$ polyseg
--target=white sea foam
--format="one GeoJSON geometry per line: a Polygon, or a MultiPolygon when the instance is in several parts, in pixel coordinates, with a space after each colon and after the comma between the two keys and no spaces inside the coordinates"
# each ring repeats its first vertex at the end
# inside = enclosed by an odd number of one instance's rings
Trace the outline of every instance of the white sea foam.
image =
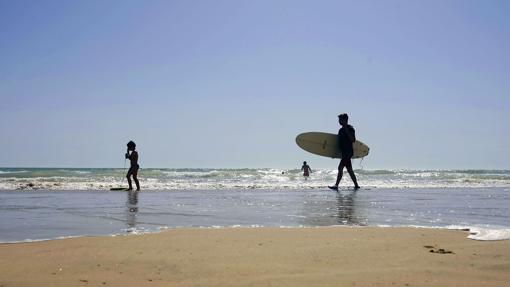
{"type": "Polygon", "coordinates": [[[467,237],[474,240],[490,241],[499,240],[509,240],[510,238],[510,229],[490,229],[474,227],[475,228],[470,228],[470,235],[467,237]]]}
{"type": "Polygon", "coordinates": [[[475,240],[484,241],[510,240],[510,229],[502,227],[473,227],[453,225],[447,226],[434,226],[412,225],[402,225],[396,226],[392,225],[380,224],[376,227],[386,228],[390,228],[401,227],[406,228],[408,227],[413,228],[436,229],[462,230],[470,233],[467,238],[475,240]]]}
{"type": "MultiPolygon", "coordinates": [[[[301,170],[263,169],[141,169],[139,175],[143,189],[148,190],[235,189],[287,189],[320,188],[334,183],[337,171],[333,169],[316,169],[306,181],[302,174],[301,170]]],[[[453,188],[476,187],[510,187],[510,171],[474,171],[470,170],[462,171],[438,170],[428,171],[391,170],[357,170],[356,174],[361,185],[365,187],[377,188],[453,188]]],[[[128,184],[124,178],[126,170],[118,169],[30,169],[18,170],[6,169],[0,175],[0,190],[103,190],[128,184]]],[[[353,185],[349,177],[345,175],[341,185],[347,187],[353,185]]]]}
{"type": "MultiPolygon", "coordinates": [[[[469,235],[467,237],[470,239],[482,241],[489,241],[506,240],[510,240],[510,229],[504,227],[496,226],[467,226],[451,225],[446,227],[447,229],[456,230],[462,230],[469,231],[469,235]]],[[[440,227],[433,227],[436,228],[442,228],[440,227]]]]}

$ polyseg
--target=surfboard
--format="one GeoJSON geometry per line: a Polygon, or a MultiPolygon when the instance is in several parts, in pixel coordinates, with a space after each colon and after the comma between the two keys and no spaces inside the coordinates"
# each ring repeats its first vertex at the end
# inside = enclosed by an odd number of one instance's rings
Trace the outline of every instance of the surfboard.
{"type": "Polygon", "coordinates": [[[110,188],[111,191],[126,191],[129,189],[124,187],[119,187],[117,188],[110,188]]]}
{"type": "MultiPolygon", "coordinates": [[[[304,150],[317,155],[334,158],[342,158],[341,152],[338,145],[338,135],[329,133],[317,132],[307,132],[299,134],[296,138],[296,142],[298,146],[304,150]]],[[[352,159],[361,158],[367,156],[370,150],[368,146],[362,142],[357,140],[353,144],[353,149],[354,153],[352,159]]]]}

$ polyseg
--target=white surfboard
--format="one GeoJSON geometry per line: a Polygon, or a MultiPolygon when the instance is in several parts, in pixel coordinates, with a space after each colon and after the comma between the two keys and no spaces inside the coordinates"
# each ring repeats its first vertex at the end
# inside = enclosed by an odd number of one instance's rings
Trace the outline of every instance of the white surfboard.
{"type": "MultiPolygon", "coordinates": [[[[334,158],[342,158],[341,152],[338,145],[338,135],[329,133],[317,132],[308,132],[300,134],[296,137],[296,141],[297,145],[306,151],[317,155],[334,158]]],[[[365,144],[360,141],[356,140],[353,144],[353,149],[354,153],[352,159],[361,158],[367,156],[369,152],[369,147],[365,144]]]]}

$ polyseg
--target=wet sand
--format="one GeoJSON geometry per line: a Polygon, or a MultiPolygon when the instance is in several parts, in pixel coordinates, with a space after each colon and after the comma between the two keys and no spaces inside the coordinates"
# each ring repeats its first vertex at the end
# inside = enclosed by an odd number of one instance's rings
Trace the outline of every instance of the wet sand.
{"type": "Polygon", "coordinates": [[[185,229],[172,230],[161,233],[131,236],[77,238],[30,243],[0,244],[0,287],[21,286],[508,286],[510,279],[510,240],[498,241],[476,241],[465,238],[469,234],[464,231],[405,228],[372,228],[329,227],[325,228],[185,229]]]}

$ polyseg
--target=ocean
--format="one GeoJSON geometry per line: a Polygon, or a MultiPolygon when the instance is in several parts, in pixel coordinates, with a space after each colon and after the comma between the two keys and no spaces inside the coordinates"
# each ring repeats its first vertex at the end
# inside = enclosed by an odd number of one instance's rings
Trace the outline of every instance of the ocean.
{"type": "Polygon", "coordinates": [[[336,169],[314,169],[309,179],[305,179],[300,170],[262,168],[256,169],[141,169],[139,175],[142,192],[110,191],[112,187],[127,186],[124,169],[82,168],[0,168],[0,243],[33,241],[83,236],[114,236],[146,233],[176,228],[275,227],[361,226],[470,229],[469,238],[481,240],[495,240],[510,239],[510,170],[355,170],[362,189],[355,191],[346,171],[338,193],[325,187],[335,182],[336,169]]]}

